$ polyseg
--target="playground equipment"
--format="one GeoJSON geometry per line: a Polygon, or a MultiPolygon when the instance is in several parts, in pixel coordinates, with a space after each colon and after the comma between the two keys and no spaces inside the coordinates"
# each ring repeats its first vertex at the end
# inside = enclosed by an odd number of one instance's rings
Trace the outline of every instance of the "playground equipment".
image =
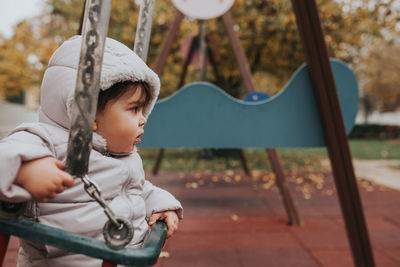
{"type": "MultiPolygon", "coordinates": [[[[342,116],[338,94],[336,88],[334,74],[337,75],[336,71],[332,72],[332,67],[329,60],[318,13],[317,6],[314,0],[291,0],[304,50],[310,80],[309,85],[313,93],[313,105],[317,107],[319,127],[322,131],[318,134],[328,150],[336,186],[355,265],[360,266],[375,266],[368,234],[353,167],[346,134],[345,122],[342,116]]],[[[161,72],[176,32],[183,17],[182,12],[177,12],[174,20],[170,27],[169,34],[165,38],[154,68],[157,73],[161,72]]],[[[186,144],[190,147],[197,144],[205,145],[207,137],[196,138],[194,129],[185,140],[191,139],[194,143],[186,144]]],[[[195,87],[209,88],[214,87],[210,85],[195,84],[187,86],[186,91],[191,94],[200,91],[195,87]]],[[[230,13],[226,12],[222,17],[229,33],[233,32],[230,13]]],[[[188,95],[183,92],[170,99],[171,103],[188,95]]],[[[278,99],[263,103],[258,106],[278,103],[278,99]]],[[[282,119],[269,127],[272,128],[285,123],[282,119]]],[[[239,64],[243,73],[247,73],[246,64],[239,64]]],[[[251,88],[251,79],[245,79],[244,83],[251,88]]],[[[163,105],[169,105],[166,99],[164,103],[160,102],[156,109],[163,105]]],[[[215,128],[208,127],[208,121],[206,121],[207,128],[217,134],[215,128]]],[[[213,94],[217,95],[222,93],[214,89],[213,94]]],[[[149,138],[149,124],[145,138],[149,138]]],[[[296,131],[302,127],[307,128],[303,125],[297,125],[296,131]]],[[[232,104],[232,108],[237,108],[241,105],[232,104]]],[[[155,112],[149,122],[155,120],[155,112]]],[[[249,137],[242,142],[251,142],[249,137]]],[[[241,107],[251,109],[242,103],[241,107]]],[[[228,106],[227,96],[224,103],[228,106]]],[[[260,121],[265,122],[265,116],[260,121]]],[[[161,147],[167,147],[164,142],[161,147]]],[[[305,144],[297,143],[300,147],[305,144]]],[[[336,77],[338,82],[342,78],[336,77]]],[[[146,142],[151,140],[144,140],[143,146],[146,142]]],[[[267,141],[262,145],[269,145],[267,141]]],[[[279,145],[278,141],[273,146],[279,145]]],[[[176,144],[170,144],[172,148],[176,144]]],[[[346,127],[350,126],[346,122],[346,127]]],[[[269,140],[263,136],[264,140],[269,140]]],[[[312,136],[316,135],[313,131],[312,136]]],[[[233,34],[230,38],[234,38],[233,34]]],[[[195,124],[200,122],[192,122],[195,124]]]]}
{"type": "MultiPolygon", "coordinates": [[[[247,59],[234,28],[234,22],[230,10],[234,0],[219,2],[207,0],[211,8],[207,7],[205,2],[200,4],[198,1],[188,1],[174,0],[173,2],[179,11],[176,13],[174,21],[168,31],[167,36],[164,40],[155,64],[155,70],[159,75],[163,68],[165,61],[177,32],[179,26],[183,18],[183,13],[199,19],[199,35],[195,37],[191,40],[183,67],[178,86],[178,90],[185,84],[185,80],[188,67],[193,58],[196,47],[199,42],[200,50],[201,81],[206,81],[206,59],[210,60],[216,80],[216,84],[222,88],[223,83],[218,71],[218,67],[214,57],[215,53],[208,43],[208,38],[205,32],[205,19],[213,18],[221,16],[231,44],[243,84],[248,94],[256,92],[255,87],[247,59]]],[[[285,175],[276,150],[273,146],[268,146],[266,151],[274,173],[276,177],[278,187],[288,218],[288,225],[301,225],[301,220],[298,211],[286,181],[285,175]]],[[[251,173],[248,167],[244,152],[240,143],[230,146],[238,152],[244,172],[251,177],[251,173]]],[[[155,147],[160,147],[153,170],[153,175],[158,173],[166,146],[160,145],[155,147]]],[[[200,147],[202,146],[184,145],[174,147],[193,147],[202,148],[207,150],[208,146],[200,147]]],[[[219,120],[217,124],[221,126],[226,123],[224,120],[219,120]]],[[[221,135],[222,138],[230,138],[230,134],[226,135],[221,135]]],[[[216,144],[212,148],[225,148],[216,144]]],[[[193,103],[198,102],[198,99],[192,99],[193,103]]],[[[248,118],[248,121],[252,121],[252,118],[248,118]]],[[[180,111],[186,113],[185,109],[180,111]]],[[[196,120],[196,116],[192,119],[196,120]]],[[[261,138],[265,139],[265,135],[261,138]]]]}
{"type": "MultiPolygon", "coordinates": [[[[314,101],[313,115],[318,109],[317,117],[314,122],[319,121],[318,127],[303,127],[309,130],[320,128],[320,133],[309,133],[316,137],[319,145],[327,146],[347,232],[349,239],[355,266],[374,266],[374,261],[359,195],[346,136],[346,128],[350,127],[345,116],[344,121],[341,112],[341,104],[343,109],[343,113],[347,114],[346,107],[341,98],[341,91],[336,91],[335,78],[340,88],[341,75],[335,76],[342,72],[349,73],[340,66],[338,72],[334,63],[330,64],[321,28],[316,4],[314,0],[292,0],[294,10],[307,61],[307,69],[309,74],[308,88],[312,88],[313,98],[308,100],[314,101]]],[[[2,214],[8,214],[0,219],[1,232],[0,239],[1,243],[0,262],[4,259],[5,248],[9,235],[14,235],[27,239],[103,259],[114,264],[120,264],[142,266],[154,264],[165,235],[165,225],[159,223],[152,230],[143,249],[113,251],[97,241],[50,228],[20,219],[5,218],[12,215],[17,216],[24,209],[23,204],[2,204],[2,214]]],[[[279,96],[274,99],[252,104],[231,99],[211,85],[201,83],[189,86],[170,99],[171,104],[176,100],[187,97],[186,93],[196,94],[200,91],[210,92],[220,99],[224,99],[226,105],[233,109],[242,109],[248,112],[265,109],[270,105],[272,106],[285,98],[285,91],[279,96]]],[[[105,8],[109,10],[110,0],[87,1],[87,7],[85,11],[85,18],[96,15],[96,20],[85,20],[83,35],[87,36],[92,22],[97,22],[105,8]]],[[[70,163],[75,162],[69,169],[84,177],[86,165],[73,157],[79,155],[86,157],[85,151],[79,152],[79,146],[85,147],[91,140],[79,134],[84,140],[79,142],[72,137],[72,143],[70,163]]],[[[276,143],[271,144],[275,146],[293,141],[281,140],[276,136],[276,143]]],[[[149,142],[150,137],[147,133],[152,131],[147,129],[145,142],[149,142]]],[[[203,138],[197,143],[204,145],[208,141],[203,138]]],[[[307,140],[308,135],[303,133],[301,140],[307,140]]],[[[250,138],[242,138],[243,142],[251,142],[250,138]]],[[[224,145],[229,146],[236,140],[231,140],[224,145]]],[[[261,113],[260,124],[266,118],[261,113]]],[[[83,91],[88,92],[90,87],[86,85],[83,91]]],[[[96,54],[101,55],[103,51],[96,50],[96,54]]],[[[91,93],[96,94],[96,88],[93,87],[91,93]]],[[[115,225],[110,212],[110,222],[115,225]]],[[[150,120],[155,120],[154,112],[150,120]]],[[[102,266],[111,266],[105,262],[102,266]]],[[[272,126],[283,127],[279,124],[272,126]]],[[[164,101],[165,106],[169,100],[164,101]]],[[[103,41],[106,35],[102,35],[103,41]]],[[[312,94],[306,94],[308,98],[312,94]]],[[[301,70],[297,73],[305,72],[301,70]]],[[[156,110],[164,103],[160,104],[156,110]]]]}

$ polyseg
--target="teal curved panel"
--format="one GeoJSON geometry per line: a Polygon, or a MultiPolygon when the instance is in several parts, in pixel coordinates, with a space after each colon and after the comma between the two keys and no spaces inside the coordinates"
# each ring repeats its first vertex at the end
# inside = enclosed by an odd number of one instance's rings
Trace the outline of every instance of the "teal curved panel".
{"type": "MultiPolygon", "coordinates": [[[[264,101],[253,103],[245,102],[232,97],[214,85],[204,82],[197,82],[187,85],[168,98],[158,101],[145,127],[145,132],[140,148],[236,148],[257,147],[268,148],[291,147],[317,147],[325,145],[323,131],[311,82],[306,65],[302,65],[293,75],[282,91],[278,94],[264,101]]],[[[353,128],[358,108],[358,85],[356,77],[350,68],[340,61],[331,58],[331,63],[347,134],[353,128]]]]}

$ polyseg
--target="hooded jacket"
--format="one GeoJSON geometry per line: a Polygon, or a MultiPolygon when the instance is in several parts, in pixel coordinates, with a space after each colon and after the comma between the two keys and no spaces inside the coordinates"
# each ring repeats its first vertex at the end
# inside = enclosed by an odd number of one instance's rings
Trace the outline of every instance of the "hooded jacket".
{"type": "MultiPolygon", "coordinates": [[[[51,57],[41,85],[41,104],[38,123],[28,123],[20,125],[7,137],[0,141],[0,200],[13,202],[32,201],[31,196],[25,189],[13,183],[20,167],[23,162],[47,156],[52,156],[65,163],[67,155],[71,108],[74,94],[82,36],[75,36],[62,44],[51,57]]],[[[93,134],[93,149],[89,161],[89,177],[101,187],[102,196],[116,215],[124,217],[131,221],[134,229],[134,236],[128,247],[140,247],[148,229],[147,221],[153,213],[174,209],[182,219],[182,206],[170,193],[155,186],[146,180],[141,159],[136,150],[128,155],[113,157],[108,154],[106,142],[101,136],[93,134]]],[[[35,203],[28,211],[27,215],[44,224],[79,234],[103,240],[102,229],[108,219],[103,210],[85,191],[81,179],[75,179],[74,186],[67,189],[46,203],[35,203]]],[[[143,81],[149,84],[151,91],[151,101],[144,109],[144,114],[147,118],[152,110],[159,92],[160,84],[158,76],[129,48],[113,39],[106,38],[100,84],[100,90],[106,90],[116,83],[124,81],[143,81]]],[[[82,255],[74,254],[51,247],[21,240],[21,248],[18,266],[101,266],[101,261],[82,255]]]]}

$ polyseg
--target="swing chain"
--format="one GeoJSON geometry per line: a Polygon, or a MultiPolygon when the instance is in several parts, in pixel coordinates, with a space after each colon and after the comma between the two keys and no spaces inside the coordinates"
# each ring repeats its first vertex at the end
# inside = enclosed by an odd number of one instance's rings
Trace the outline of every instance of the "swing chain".
{"type": "Polygon", "coordinates": [[[101,191],[99,186],[86,174],[81,179],[84,184],[84,189],[88,195],[95,199],[104,210],[104,212],[109,219],[106,223],[103,228],[103,234],[105,241],[106,245],[111,248],[117,250],[125,248],[130,242],[133,238],[134,232],[133,227],[129,220],[125,218],[121,217],[116,217],[113,212],[109,207],[104,199],[101,195],[101,191]]]}
{"type": "Polygon", "coordinates": [[[101,197],[101,192],[100,188],[95,182],[90,179],[88,175],[85,175],[85,176],[81,178],[84,184],[84,188],[88,195],[95,199],[104,210],[104,212],[111,222],[119,229],[124,226],[120,223],[119,223],[113,212],[109,207],[102,196],[101,197]]]}

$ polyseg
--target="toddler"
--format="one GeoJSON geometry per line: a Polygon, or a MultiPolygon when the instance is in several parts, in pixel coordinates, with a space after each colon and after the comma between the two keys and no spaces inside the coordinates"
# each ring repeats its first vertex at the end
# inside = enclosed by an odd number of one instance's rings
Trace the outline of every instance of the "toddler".
{"type": "MultiPolygon", "coordinates": [[[[0,200],[15,202],[29,201],[26,216],[43,224],[79,234],[103,240],[102,229],[108,219],[104,213],[103,208],[86,193],[81,179],[76,179],[64,171],[67,154],[71,107],[73,99],[82,38],[75,36],[61,45],[55,52],[50,60],[41,85],[41,104],[38,123],[26,123],[19,126],[7,137],[0,142],[0,200]]],[[[88,176],[101,188],[102,196],[116,215],[127,218],[132,224],[134,231],[134,236],[128,247],[135,248],[141,246],[149,227],[159,220],[165,220],[168,227],[167,237],[171,236],[178,226],[178,222],[182,217],[182,206],[170,193],[153,185],[146,180],[141,160],[136,148],[144,132],[143,128],[158,96],[160,85],[159,78],[131,49],[112,39],[107,38],[105,45],[96,118],[93,127],[93,149],[90,155],[88,176]]],[[[18,263],[19,267],[30,266],[102,266],[100,260],[24,240],[21,241],[18,263]]]]}

